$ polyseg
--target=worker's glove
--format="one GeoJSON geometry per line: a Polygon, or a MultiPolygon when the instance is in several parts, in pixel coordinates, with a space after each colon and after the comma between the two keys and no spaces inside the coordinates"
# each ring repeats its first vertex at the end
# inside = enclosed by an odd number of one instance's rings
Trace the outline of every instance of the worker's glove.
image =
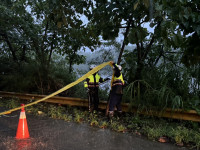
{"type": "Polygon", "coordinates": [[[105,78],[104,81],[110,80],[110,78],[105,78]]]}

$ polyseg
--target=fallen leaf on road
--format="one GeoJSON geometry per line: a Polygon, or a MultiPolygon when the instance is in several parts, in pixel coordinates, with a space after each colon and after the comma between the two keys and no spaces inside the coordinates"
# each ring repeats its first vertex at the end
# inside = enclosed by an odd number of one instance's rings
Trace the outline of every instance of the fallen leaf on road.
{"type": "Polygon", "coordinates": [[[165,137],[160,137],[158,140],[159,142],[164,143],[168,142],[168,139],[165,137]]]}

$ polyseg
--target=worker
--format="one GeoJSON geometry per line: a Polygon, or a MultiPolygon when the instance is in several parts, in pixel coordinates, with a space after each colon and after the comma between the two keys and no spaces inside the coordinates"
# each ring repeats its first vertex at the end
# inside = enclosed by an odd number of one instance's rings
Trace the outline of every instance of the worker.
{"type": "MultiPolygon", "coordinates": [[[[89,108],[89,112],[98,112],[99,98],[98,93],[99,87],[99,83],[101,83],[105,81],[109,80],[109,78],[104,79],[102,78],[101,77],[98,73],[99,72],[97,72],[93,74],[88,77],[84,83],[84,88],[85,86],[88,90],[88,100],[89,108]]],[[[95,65],[91,65],[90,68],[91,71],[93,69],[97,66],[95,65]]]]}
{"type": "Polygon", "coordinates": [[[118,65],[111,61],[111,63],[113,66],[113,75],[111,83],[111,89],[109,103],[109,107],[108,105],[109,109],[108,114],[109,118],[112,118],[114,115],[114,111],[116,106],[118,114],[121,115],[122,113],[121,103],[122,99],[123,91],[124,82],[123,77],[121,71],[122,71],[122,67],[119,65],[118,65]]]}

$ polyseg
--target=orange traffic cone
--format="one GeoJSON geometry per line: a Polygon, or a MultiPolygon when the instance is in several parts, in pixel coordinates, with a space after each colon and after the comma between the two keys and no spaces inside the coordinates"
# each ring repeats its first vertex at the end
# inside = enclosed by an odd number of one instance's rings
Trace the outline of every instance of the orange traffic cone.
{"type": "MultiPolygon", "coordinates": [[[[25,111],[24,107],[21,109],[20,116],[18,126],[16,137],[18,139],[22,139],[29,138],[29,133],[27,123],[25,111]]],[[[25,104],[21,104],[21,106],[25,106],[23,105],[25,104]]]]}

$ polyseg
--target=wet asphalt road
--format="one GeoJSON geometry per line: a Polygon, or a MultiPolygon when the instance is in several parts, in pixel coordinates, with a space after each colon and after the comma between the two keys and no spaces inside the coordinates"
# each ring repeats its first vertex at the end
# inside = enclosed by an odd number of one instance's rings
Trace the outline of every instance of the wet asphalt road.
{"type": "MultiPolygon", "coordinates": [[[[66,122],[62,120],[55,120],[50,118],[30,115],[31,114],[26,114],[28,123],[29,133],[31,138],[26,140],[17,140],[15,139],[18,123],[20,110],[9,115],[0,116],[0,150],[95,150],[156,150],[186,150],[186,148],[181,148],[169,143],[162,143],[150,141],[141,137],[129,133],[119,133],[112,131],[108,129],[103,129],[92,127],[87,124],[79,124],[72,122],[66,122]]],[[[3,112],[2,108],[0,108],[0,112],[3,112]]]]}

